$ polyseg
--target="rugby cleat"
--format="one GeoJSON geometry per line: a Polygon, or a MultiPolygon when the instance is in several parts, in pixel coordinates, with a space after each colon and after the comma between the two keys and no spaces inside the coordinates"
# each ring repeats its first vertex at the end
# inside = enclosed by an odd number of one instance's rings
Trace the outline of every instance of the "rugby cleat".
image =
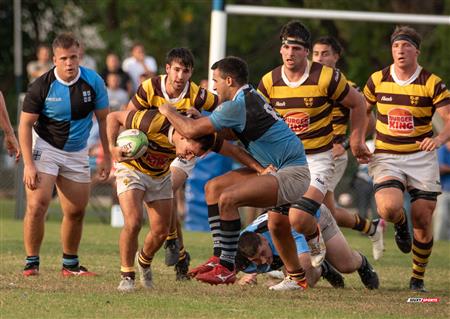
{"type": "Polygon", "coordinates": [[[195,277],[199,274],[200,274],[211,271],[220,261],[219,257],[215,256],[212,256],[204,263],[192,269],[188,272],[188,275],[191,277],[195,277]]]}
{"type": "Polygon", "coordinates": [[[151,266],[145,268],[140,265],[139,260],[139,251],[137,251],[135,259],[135,263],[139,273],[139,277],[141,285],[145,288],[148,289],[152,289],[153,287],[151,266]]]}
{"type": "Polygon", "coordinates": [[[133,278],[129,277],[122,277],[122,279],[117,288],[118,291],[123,292],[131,292],[135,290],[135,281],[133,278]]]}
{"type": "Polygon", "coordinates": [[[269,290],[276,291],[282,291],[301,290],[306,290],[308,286],[306,280],[299,281],[293,280],[290,276],[286,276],[281,282],[277,284],[270,287],[269,286],[269,290]]]}
{"type": "Polygon", "coordinates": [[[410,232],[409,231],[408,224],[406,221],[401,225],[394,224],[395,230],[395,241],[399,249],[405,254],[411,252],[412,245],[412,241],[410,232]]]}
{"type": "Polygon", "coordinates": [[[38,276],[39,274],[39,266],[37,265],[26,265],[22,273],[24,277],[34,276],[38,276]]]}
{"type": "Polygon", "coordinates": [[[362,259],[362,263],[359,269],[358,268],[358,273],[362,282],[365,286],[366,288],[371,290],[374,289],[378,289],[379,287],[379,279],[377,274],[364,255],[361,255],[362,259]]]}
{"type": "Polygon", "coordinates": [[[313,267],[319,267],[324,260],[325,258],[326,252],[326,248],[319,226],[317,226],[319,232],[318,236],[307,241],[308,245],[310,249],[311,263],[313,267]]]}
{"type": "Polygon", "coordinates": [[[411,276],[410,282],[410,286],[409,284],[410,290],[418,292],[428,292],[428,290],[426,290],[424,286],[424,282],[423,280],[412,277],[411,276]]]}
{"type": "Polygon", "coordinates": [[[176,276],[176,280],[179,281],[183,281],[190,280],[191,277],[188,275],[188,271],[190,262],[190,255],[187,251],[185,257],[183,260],[177,262],[175,266],[176,276]]]}
{"type": "Polygon", "coordinates": [[[372,251],[374,259],[374,260],[378,260],[383,256],[384,248],[384,238],[385,222],[383,219],[377,219],[372,221],[372,223],[375,227],[375,233],[369,237],[372,242],[372,251]]]}
{"type": "Polygon", "coordinates": [[[165,253],[165,264],[168,266],[173,266],[178,263],[180,246],[178,239],[172,239],[170,240],[166,240],[164,245],[165,253]]]}
{"type": "Polygon", "coordinates": [[[63,267],[61,271],[62,276],[66,277],[77,276],[97,276],[97,274],[93,272],[88,271],[84,266],[80,266],[72,269],[70,268],[63,267]]]}
{"type": "Polygon", "coordinates": [[[236,274],[235,270],[231,271],[224,266],[219,263],[213,269],[208,272],[205,272],[197,275],[195,278],[200,281],[211,284],[211,285],[228,284],[233,284],[236,280],[236,274]]]}
{"type": "Polygon", "coordinates": [[[335,288],[344,288],[345,286],[344,279],[342,275],[326,260],[325,259],[321,265],[322,272],[321,276],[326,280],[335,288]]]}

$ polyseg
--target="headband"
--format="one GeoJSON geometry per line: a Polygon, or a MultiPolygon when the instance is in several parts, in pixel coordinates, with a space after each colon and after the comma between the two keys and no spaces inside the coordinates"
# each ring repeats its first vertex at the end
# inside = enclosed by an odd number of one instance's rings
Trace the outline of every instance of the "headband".
{"type": "Polygon", "coordinates": [[[309,48],[309,43],[303,40],[298,38],[292,39],[293,38],[287,39],[289,38],[283,38],[282,40],[282,44],[285,45],[298,45],[302,46],[306,48],[309,48]]]}
{"type": "Polygon", "coordinates": [[[410,43],[417,49],[419,49],[420,45],[420,43],[419,43],[410,36],[405,34],[400,34],[392,38],[391,39],[391,45],[396,41],[402,40],[406,41],[410,43]]]}

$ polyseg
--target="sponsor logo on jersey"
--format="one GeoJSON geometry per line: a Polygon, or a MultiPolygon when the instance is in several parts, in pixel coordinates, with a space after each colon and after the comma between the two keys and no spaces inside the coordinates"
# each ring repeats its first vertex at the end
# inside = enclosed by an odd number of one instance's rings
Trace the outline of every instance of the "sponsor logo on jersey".
{"type": "Polygon", "coordinates": [[[393,108],[388,113],[388,130],[395,135],[409,135],[414,132],[414,118],[412,114],[409,110],[400,108],[393,108]]]}
{"type": "Polygon", "coordinates": [[[62,101],[62,98],[60,97],[48,97],[47,96],[46,101],[51,102],[58,102],[62,101]]]}
{"type": "Polygon", "coordinates": [[[145,162],[146,162],[151,166],[155,168],[164,168],[170,163],[171,159],[167,155],[163,154],[157,154],[147,153],[147,155],[145,157],[145,162]]]}
{"type": "Polygon", "coordinates": [[[87,103],[92,101],[91,91],[89,90],[87,91],[82,91],[83,98],[83,102],[87,103]]]}
{"type": "Polygon", "coordinates": [[[287,103],[283,101],[283,102],[276,101],[275,103],[275,107],[284,107],[286,104],[287,103]]]}
{"type": "Polygon", "coordinates": [[[304,98],[305,106],[308,107],[313,107],[313,104],[314,100],[311,96],[310,98],[304,98]]]}
{"type": "Polygon", "coordinates": [[[418,105],[419,99],[419,97],[417,96],[410,96],[410,101],[411,105],[418,105]]]}
{"type": "Polygon", "coordinates": [[[389,96],[389,97],[383,95],[381,98],[381,101],[387,102],[391,102],[393,98],[391,97],[393,96],[389,96]]]}
{"type": "Polygon", "coordinates": [[[291,113],[287,113],[284,117],[284,120],[289,127],[294,133],[299,134],[309,130],[310,118],[308,114],[304,112],[289,112],[291,113]]]}

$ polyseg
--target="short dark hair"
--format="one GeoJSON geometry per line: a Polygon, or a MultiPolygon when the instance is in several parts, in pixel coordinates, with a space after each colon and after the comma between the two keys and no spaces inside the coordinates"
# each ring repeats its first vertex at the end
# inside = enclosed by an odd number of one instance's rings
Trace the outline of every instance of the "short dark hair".
{"type": "Polygon", "coordinates": [[[340,56],[342,55],[343,51],[342,45],[340,43],[337,39],[331,36],[324,36],[319,38],[314,41],[313,46],[314,48],[314,45],[319,44],[327,45],[331,47],[334,53],[338,54],[340,56]]]}
{"type": "Polygon", "coordinates": [[[58,35],[57,36],[52,43],[52,47],[53,51],[57,48],[58,48],[68,49],[75,45],[78,49],[80,47],[80,43],[75,36],[71,33],[62,33],[58,35]]]}
{"type": "Polygon", "coordinates": [[[280,40],[284,41],[283,40],[289,37],[301,39],[305,44],[304,46],[309,49],[310,49],[311,45],[311,35],[309,31],[306,26],[301,23],[300,21],[292,20],[283,26],[280,32],[280,40]]]}
{"type": "Polygon", "coordinates": [[[407,40],[413,43],[416,47],[418,50],[420,47],[422,38],[420,34],[413,28],[412,27],[403,25],[404,26],[396,26],[396,27],[391,36],[391,44],[397,40],[398,39],[407,40]]]}
{"type": "Polygon", "coordinates": [[[167,64],[171,65],[174,61],[178,62],[185,66],[187,68],[194,68],[194,57],[191,51],[187,48],[179,47],[181,48],[174,48],[169,51],[166,56],[166,64],[167,64]]]}
{"type": "Polygon", "coordinates": [[[256,233],[254,232],[244,231],[240,236],[238,243],[238,250],[242,256],[246,257],[247,258],[251,258],[255,256],[257,252],[259,247],[262,243],[260,236],[256,233]]]}
{"type": "Polygon", "coordinates": [[[200,144],[202,151],[206,152],[211,150],[215,151],[219,151],[223,143],[223,139],[219,138],[217,134],[213,133],[214,134],[208,134],[195,138],[191,139],[200,144]]]}
{"type": "Polygon", "coordinates": [[[242,59],[238,57],[232,56],[227,57],[222,59],[214,63],[211,68],[213,70],[219,70],[223,79],[229,76],[235,80],[238,84],[243,85],[248,83],[248,76],[249,72],[247,63],[242,59]]]}

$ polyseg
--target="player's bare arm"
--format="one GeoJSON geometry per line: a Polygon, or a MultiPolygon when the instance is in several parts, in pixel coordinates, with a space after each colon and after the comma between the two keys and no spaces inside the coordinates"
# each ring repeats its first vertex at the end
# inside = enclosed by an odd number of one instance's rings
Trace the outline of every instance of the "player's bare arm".
{"type": "Polygon", "coordinates": [[[160,113],[167,117],[177,132],[184,136],[188,138],[196,138],[204,135],[213,133],[216,131],[214,127],[208,117],[202,117],[195,119],[189,118],[178,113],[175,107],[174,107],[169,104],[163,104],[159,109],[160,113]]]}
{"type": "Polygon", "coordinates": [[[219,153],[226,156],[231,157],[242,164],[254,170],[259,174],[262,174],[266,169],[257,161],[244,149],[229,142],[224,141],[219,153]]]}
{"type": "Polygon", "coordinates": [[[107,109],[96,110],[95,115],[97,119],[99,127],[99,133],[102,146],[104,153],[104,158],[99,168],[98,177],[99,175],[100,180],[106,180],[109,176],[111,169],[112,164],[111,161],[111,156],[110,151],[108,145],[108,141],[106,131],[106,119],[109,112],[109,108],[105,108],[107,109]]]}
{"type": "Polygon", "coordinates": [[[36,168],[33,161],[32,154],[32,127],[34,123],[38,120],[39,115],[30,113],[22,112],[21,115],[19,127],[19,141],[22,152],[23,159],[24,163],[24,172],[23,181],[26,186],[31,190],[35,190],[38,186],[39,180],[39,176],[36,168]]]}
{"type": "Polygon", "coordinates": [[[120,126],[125,126],[125,122],[128,115],[130,111],[118,111],[116,112],[108,113],[106,121],[107,121],[106,130],[109,148],[111,155],[113,159],[120,162],[124,160],[121,149],[116,146],[116,142],[119,132],[120,126]]]}
{"type": "Polygon", "coordinates": [[[436,109],[437,113],[440,115],[444,122],[444,127],[440,133],[436,136],[431,138],[426,138],[420,142],[416,142],[420,144],[420,149],[424,151],[433,151],[438,148],[449,140],[450,140],[450,104],[436,109]]]}
{"type": "Polygon", "coordinates": [[[342,105],[343,105],[351,110],[350,117],[351,126],[350,145],[353,154],[359,163],[368,163],[370,159],[371,154],[365,143],[366,130],[367,124],[367,119],[365,103],[363,96],[355,89],[351,86],[348,93],[342,101],[342,105]]]}

